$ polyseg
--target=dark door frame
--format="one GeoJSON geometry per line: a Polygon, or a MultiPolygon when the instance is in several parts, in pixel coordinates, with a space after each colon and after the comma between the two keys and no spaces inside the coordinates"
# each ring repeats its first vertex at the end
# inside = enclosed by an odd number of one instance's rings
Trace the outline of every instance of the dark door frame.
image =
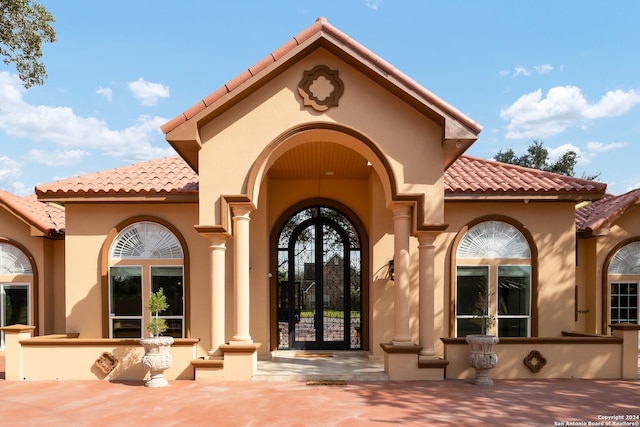
{"type": "MultiPolygon", "coordinates": [[[[360,350],[369,351],[369,286],[370,282],[369,267],[369,246],[368,235],[358,216],[348,207],[331,199],[321,198],[315,198],[302,201],[292,206],[283,213],[276,222],[271,230],[270,247],[270,350],[275,351],[278,346],[278,314],[277,310],[278,286],[278,259],[277,255],[278,249],[278,241],[282,228],[293,215],[305,209],[315,207],[326,207],[336,210],[347,218],[353,225],[358,233],[360,241],[361,265],[361,315],[360,350]]],[[[316,298],[316,305],[323,303],[316,298]]]]}

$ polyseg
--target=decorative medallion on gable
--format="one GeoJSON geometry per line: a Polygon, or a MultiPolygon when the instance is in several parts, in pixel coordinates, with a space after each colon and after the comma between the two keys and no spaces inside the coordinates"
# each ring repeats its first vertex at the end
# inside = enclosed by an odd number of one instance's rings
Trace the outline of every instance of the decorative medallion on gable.
{"type": "Polygon", "coordinates": [[[304,105],[312,107],[316,111],[323,112],[334,106],[338,106],[338,102],[344,91],[344,86],[337,70],[332,70],[324,65],[317,65],[311,70],[304,71],[303,77],[298,86],[298,93],[302,96],[304,105]]]}

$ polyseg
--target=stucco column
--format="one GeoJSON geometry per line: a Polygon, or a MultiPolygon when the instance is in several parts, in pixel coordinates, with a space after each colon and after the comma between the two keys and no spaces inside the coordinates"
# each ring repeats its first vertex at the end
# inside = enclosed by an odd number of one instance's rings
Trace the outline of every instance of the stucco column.
{"type": "Polygon", "coordinates": [[[249,271],[249,226],[251,207],[249,204],[236,204],[232,206],[234,245],[233,243],[234,257],[234,295],[235,317],[235,332],[229,344],[245,345],[253,343],[249,330],[250,320],[250,294],[249,271]]]}
{"type": "Polygon", "coordinates": [[[421,358],[437,358],[434,345],[435,345],[434,323],[435,311],[434,302],[435,284],[434,264],[435,260],[435,239],[438,233],[434,232],[421,232],[417,234],[419,245],[418,244],[419,251],[419,344],[422,348],[420,355],[421,358]]]}
{"type": "Polygon", "coordinates": [[[394,227],[394,273],[395,277],[394,282],[394,333],[392,341],[393,345],[412,345],[410,332],[409,319],[410,263],[409,244],[411,220],[411,206],[408,204],[397,203],[392,206],[394,227]]]}
{"type": "Polygon", "coordinates": [[[208,354],[215,357],[222,357],[223,354],[219,347],[225,343],[225,266],[226,244],[227,236],[222,234],[208,235],[210,260],[211,312],[210,347],[208,354]]]}

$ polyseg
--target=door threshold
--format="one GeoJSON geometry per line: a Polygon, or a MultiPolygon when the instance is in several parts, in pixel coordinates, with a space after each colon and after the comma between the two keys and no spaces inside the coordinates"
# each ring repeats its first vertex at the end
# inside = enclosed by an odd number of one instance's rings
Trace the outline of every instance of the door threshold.
{"type": "Polygon", "coordinates": [[[312,358],[312,357],[323,358],[343,358],[347,357],[370,358],[371,356],[368,351],[360,350],[275,350],[271,352],[271,359],[284,358],[303,358],[307,357],[312,358]]]}

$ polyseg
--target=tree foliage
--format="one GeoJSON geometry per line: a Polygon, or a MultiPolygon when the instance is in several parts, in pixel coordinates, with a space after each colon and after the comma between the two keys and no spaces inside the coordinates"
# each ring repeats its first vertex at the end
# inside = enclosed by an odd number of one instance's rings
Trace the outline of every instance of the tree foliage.
{"type": "Polygon", "coordinates": [[[0,54],[3,58],[3,62],[8,65],[13,63],[25,88],[29,88],[35,84],[42,85],[47,75],[45,67],[42,61],[42,44],[48,42],[55,42],[56,34],[51,25],[56,20],[45,7],[31,0],[0,0],[0,4],[2,16],[0,20],[0,54]]]}
{"type": "MultiPolygon", "coordinates": [[[[503,163],[516,165],[569,176],[575,176],[574,169],[577,162],[578,156],[576,152],[572,150],[567,151],[555,162],[549,163],[549,151],[544,147],[543,142],[535,141],[527,148],[527,153],[521,156],[517,156],[511,148],[504,151],[500,150],[493,159],[503,163]]],[[[600,174],[588,175],[583,174],[582,179],[591,180],[597,179],[600,174]]]]}

